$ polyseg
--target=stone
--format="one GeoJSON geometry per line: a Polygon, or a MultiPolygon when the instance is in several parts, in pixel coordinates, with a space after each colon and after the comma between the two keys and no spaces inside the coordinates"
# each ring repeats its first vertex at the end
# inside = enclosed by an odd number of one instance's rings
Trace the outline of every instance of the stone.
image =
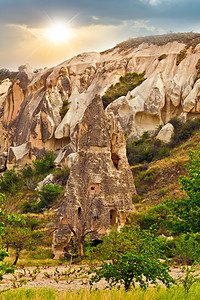
{"type": "Polygon", "coordinates": [[[10,147],[9,150],[7,160],[7,168],[10,169],[14,167],[17,169],[19,169],[26,165],[29,161],[30,157],[30,143],[26,143],[16,147],[10,147]]]}
{"type": "Polygon", "coordinates": [[[54,184],[54,175],[52,174],[47,175],[44,179],[45,180],[40,181],[37,186],[36,189],[36,190],[41,191],[43,186],[43,185],[48,184],[54,184]]]}
{"type": "Polygon", "coordinates": [[[6,165],[7,157],[8,153],[6,152],[2,152],[4,153],[0,153],[0,172],[2,172],[6,170],[6,165]]]}
{"type": "Polygon", "coordinates": [[[70,174],[67,184],[64,199],[57,212],[54,236],[53,241],[53,251],[57,259],[62,253],[67,240],[66,237],[70,232],[71,226],[75,231],[80,229],[81,225],[86,230],[93,232],[93,237],[96,238],[100,235],[109,231],[110,225],[114,225],[120,228],[124,225],[128,214],[135,210],[132,201],[132,195],[136,194],[133,176],[126,157],[126,144],[123,131],[118,121],[112,113],[105,112],[100,97],[96,96],[92,102],[87,108],[81,121],[77,129],[77,146],[78,144],[76,159],[71,167],[70,174]]]}
{"type": "Polygon", "coordinates": [[[159,132],[156,137],[158,139],[164,143],[169,143],[173,134],[174,134],[174,127],[171,123],[167,123],[167,124],[163,126],[159,132]]]}

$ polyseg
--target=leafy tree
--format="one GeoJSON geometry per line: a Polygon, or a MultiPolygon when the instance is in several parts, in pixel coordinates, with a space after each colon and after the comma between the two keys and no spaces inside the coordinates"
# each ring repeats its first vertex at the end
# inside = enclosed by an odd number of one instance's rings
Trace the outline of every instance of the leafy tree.
{"type": "Polygon", "coordinates": [[[96,273],[91,279],[91,284],[99,281],[103,278],[112,286],[118,284],[118,283],[124,285],[126,291],[131,287],[131,284],[134,288],[137,281],[142,288],[146,288],[149,284],[156,284],[156,280],[160,280],[168,287],[174,282],[173,278],[169,275],[169,268],[166,262],[162,262],[158,259],[164,258],[159,245],[159,239],[155,237],[154,233],[148,230],[140,230],[139,226],[132,228],[126,225],[119,233],[114,227],[110,233],[102,238],[103,243],[95,248],[95,256],[99,256],[103,262],[100,267],[92,267],[91,270],[96,273]],[[112,262],[107,262],[104,260],[112,260],[112,262]]]}
{"type": "Polygon", "coordinates": [[[6,227],[5,229],[5,233],[3,238],[3,242],[7,248],[10,247],[14,249],[15,251],[15,260],[13,264],[15,266],[19,258],[20,254],[23,249],[26,249],[31,250],[35,245],[35,241],[32,237],[32,234],[31,229],[17,226],[12,226],[14,227],[6,227]]]}
{"type": "Polygon", "coordinates": [[[200,144],[197,150],[189,150],[190,163],[185,164],[189,171],[189,177],[184,176],[180,176],[179,179],[182,185],[182,188],[186,193],[188,197],[186,198],[167,200],[166,205],[170,208],[171,213],[167,222],[166,225],[171,228],[174,233],[181,233],[194,232],[192,233],[200,232],[200,144]]]}

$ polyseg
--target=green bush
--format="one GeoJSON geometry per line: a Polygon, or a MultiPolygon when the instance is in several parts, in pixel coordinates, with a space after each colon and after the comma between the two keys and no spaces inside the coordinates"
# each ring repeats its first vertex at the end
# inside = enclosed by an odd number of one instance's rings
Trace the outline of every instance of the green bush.
{"type": "Polygon", "coordinates": [[[48,172],[54,167],[55,153],[52,151],[48,151],[50,152],[45,152],[45,157],[43,159],[39,160],[37,160],[33,161],[33,163],[35,170],[37,174],[43,174],[48,172]]]}
{"type": "Polygon", "coordinates": [[[200,234],[198,233],[192,233],[188,234],[183,234],[172,239],[166,239],[166,241],[163,249],[167,257],[172,259],[179,264],[191,264],[194,262],[198,262],[199,264],[200,258],[200,234]]]}
{"type": "Polygon", "coordinates": [[[189,172],[189,177],[184,176],[180,176],[179,179],[182,185],[182,190],[186,191],[187,197],[179,199],[169,199],[165,201],[167,207],[169,208],[170,212],[169,218],[166,223],[166,226],[172,230],[172,232],[178,234],[183,233],[194,232],[192,233],[200,232],[200,200],[199,202],[200,196],[200,144],[196,150],[189,150],[190,164],[185,164],[189,172]]]}
{"type": "Polygon", "coordinates": [[[156,227],[158,231],[159,234],[167,232],[166,231],[166,229],[164,225],[163,226],[163,221],[167,219],[169,212],[169,208],[166,207],[166,205],[163,204],[150,208],[144,212],[138,213],[140,212],[135,212],[131,213],[128,220],[128,224],[131,224],[132,226],[139,225],[142,230],[146,229],[150,229],[152,227],[156,227]]]}
{"type": "Polygon", "coordinates": [[[127,150],[127,154],[128,160],[130,165],[134,165],[142,163],[148,163],[156,159],[160,159],[170,155],[170,151],[167,147],[162,144],[160,140],[153,138],[146,138],[147,135],[145,134],[146,135],[130,143],[128,143],[126,148],[127,150]]]}
{"type": "Polygon", "coordinates": [[[61,193],[63,189],[58,185],[54,184],[44,184],[41,191],[38,192],[39,198],[40,198],[40,202],[38,204],[39,209],[48,208],[49,208],[52,203],[56,200],[61,193]]]}
{"type": "Polygon", "coordinates": [[[15,169],[10,169],[12,170],[7,170],[3,175],[3,176],[0,180],[0,190],[4,192],[6,191],[11,193],[13,194],[21,188],[21,186],[19,184],[20,180],[21,182],[21,177],[20,175],[16,173],[15,169]]]}
{"type": "Polygon", "coordinates": [[[120,81],[113,86],[113,85],[110,86],[106,92],[104,96],[102,96],[102,99],[104,107],[105,108],[112,102],[118,98],[125,95],[130,91],[132,90],[139,85],[145,80],[144,75],[144,73],[142,73],[138,74],[134,72],[135,73],[128,73],[124,76],[122,76],[120,77],[120,81]]]}
{"type": "Polygon", "coordinates": [[[30,200],[24,200],[20,206],[21,211],[24,213],[37,213],[41,212],[45,209],[51,208],[50,207],[58,197],[62,195],[63,191],[63,187],[59,186],[61,185],[53,184],[44,184],[41,191],[40,191],[30,200]]]}

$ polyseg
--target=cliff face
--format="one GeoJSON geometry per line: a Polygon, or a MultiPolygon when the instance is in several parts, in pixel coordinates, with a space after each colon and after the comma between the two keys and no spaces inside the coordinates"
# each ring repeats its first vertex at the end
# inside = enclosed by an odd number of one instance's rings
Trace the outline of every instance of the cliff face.
{"type": "Polygon", "coordinates": [[[77,150],[75,144],[71,143],[63,153],[63,147],[69,144],[74,138],[76,125],[80,122],[86,109],[96,94],[103,95],[109,86],[119,81],[120,76],[124,76],[128,72],[145,73],[146,80],[127,95],[116,100],[107,107],[107,112],[114,112],[121,124],[123,130],[127,132],[129,138],[134,139],[147,130],[153,130],[160,125],[167,123],[170,118],[178,114],[184,119],[200,116],[199,94],[200,82],[197,78],[197,70],[196,66],[200,57],[200,43],[193,47],[188,47],[183,43],[176,41],[161,45],[142,43],[134,47],[123,48],[117,47],[103,53],[85,53],[77,56],[53,68],[43,70],[37,73],[33,73],[29,66],[21,67],[16,79],[5,95],[5,91],[9,83],[3,82],[0,86],[0,152],[8,152],[7,163],[8,169],[14,166],[18,167],[31,160],[40,157],[45,149],[57,151],[58,157],[58,164],[63,161],[64,157],[77,150]],[[67,102],[68,107],[64,110],[65,114],[62,120],[60,111],[65,108],[67,102]]]}

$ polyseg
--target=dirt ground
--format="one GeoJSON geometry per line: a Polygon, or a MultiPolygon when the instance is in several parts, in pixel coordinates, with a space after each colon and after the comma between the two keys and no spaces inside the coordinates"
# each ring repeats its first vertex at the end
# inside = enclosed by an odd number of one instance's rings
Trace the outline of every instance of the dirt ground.
{"type": "MultiPolygon", "coordinates": [[[[72,267],[60,265],[57,267],[48,267],[44,266],[40,267],[27,267],[16,270],[15,275],[9,274],[4,275],[4,278],[0,285],[0,288],[3,289],[14,288],[22,286],[28,288],[41,288],[45,287],[55,289],[59,291],[70,290],[78,290],[89,287],[89,278],[92,276],[87,274],[89,270],[89,266],[74,266],[72,267]]],[[[174,268],[176,267],[172,268],[170,274],[174,279],[178,279],[180,276],[184,276],[180,268],[174,268]]],[[[107,284],[105,280],[101,280],[101,281],[93,286],[96,288],[104,288],[107,284]]],[[[199,267],[197,273],[200,274],[200,270],[199,267]]]]}

